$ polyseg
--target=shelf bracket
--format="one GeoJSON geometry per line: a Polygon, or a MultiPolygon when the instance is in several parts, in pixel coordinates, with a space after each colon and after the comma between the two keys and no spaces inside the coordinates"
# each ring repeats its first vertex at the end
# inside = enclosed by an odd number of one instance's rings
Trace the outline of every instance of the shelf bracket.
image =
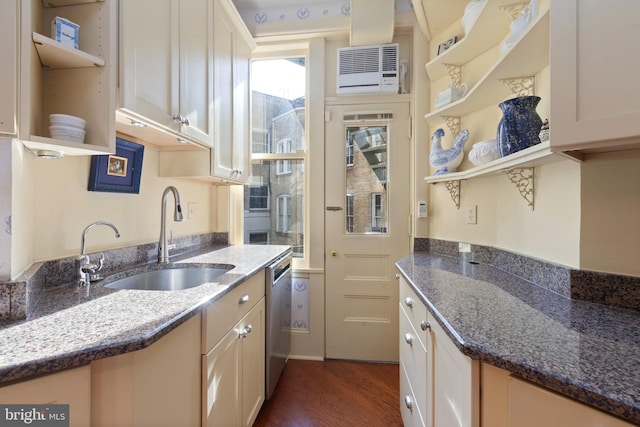
{"type": "Polygon", "coordinates": [[[447,70],[449,77],[450,77],[452,86],[456,87],[460,86],[461,82],[462,65],[448,64],[443,64],[443,65],[447,70]]]}
{"type": "Polygon", "coordinates": [[[528,168],[515,168],[504,171],[512,183],[514,184],[521,195],[526,201],[531,210],[534,211],[534,170],[533,166],[528,168]]]}
{"type": "Polygon", "coordinates": [[[453,180],[451,181],[446,181],[444,182],[445,186],[449,192],[452,199],[457,209],[460,209],[460,180],[453,180]]]}
{"type": "Polygon", "coordinates": [[[526,2],[521,2],[523,3],[518,3],[508,4],[510,5],[499,6],[499,8],[506,12],[510,19],[513,20],[521,16],[522,12],[522,10],[530,3],[526,2]]]}
{"type": "Polygon", "coordinates": [[[524,77],[505,79],[499,80],[506,85],[514,96],[533,96],[535,93],[535,76],[527,76],[529,77],[524,77]]]}
{"type": "Polygon", "coordinates": [[[460,116],[441,116],[444,120],[453,138],[457,137],[458,133],[459,135],[461,122],[460,116]]]}

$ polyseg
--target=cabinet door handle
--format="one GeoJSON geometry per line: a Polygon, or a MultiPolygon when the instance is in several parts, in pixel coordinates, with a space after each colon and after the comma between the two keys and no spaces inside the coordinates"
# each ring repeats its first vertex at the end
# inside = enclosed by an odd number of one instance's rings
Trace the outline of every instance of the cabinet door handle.
{"type": "Polygon", "coordinates": [[[247,337],[250,332],[251,334],[252,329],[252,325],[249,324],[239,332],[239,338],[241,338],[243,339],[247,337]]]}
{"type": "Polygon", "coordinates": [[[411,411],[412,411],[413,405],[413,400],[411,396],[410,395],[406,395],[404,399],[405,404],[407,408],[411,411]]]}
{"type": "Polygon", "coordinates": [[[409,297],[408,296],[405,300],[405,302],[406,306],[411,307],[413,306],[413,300],[409,297]]]}
{"type": "Polygon", "coordinates": [[[396,274],[395,277],[396,280],[399,280],[400,279],[400,275],[398,274],[396,274]]]}
{"type": "Polygon", "coordinates": [[[180,114],[176,114],[172,116],[173,121],[176,123],[183,124],[181,125],[189,126],[189,121],[187,117],[184,117],[180,114]]]}
{"type": "Polygon", "coordinates": [[[429,322],[425,321],[422,321],[420,325],[422,330],[424,331],[429,330],[431,330],[431,326],[429,322]]]}
{"type": "Polygon", "coordinates": [[[412,345],[413,339],[412,335],[410,333],[406,333],[404,338],[406,343],[410,345],[412,345]]]}
{"type": "Polygon", "coordinates": [[[239,300],[239,304],[244,304],[248,302],[249,302],[250,298],[248,294],[244,294],[239,300]]]}

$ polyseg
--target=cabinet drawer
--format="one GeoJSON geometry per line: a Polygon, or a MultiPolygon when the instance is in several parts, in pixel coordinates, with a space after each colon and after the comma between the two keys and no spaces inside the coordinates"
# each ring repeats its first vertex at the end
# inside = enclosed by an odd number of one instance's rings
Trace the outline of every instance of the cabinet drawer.
{"type": "Polygon", "coordinates": [[[265,275],[264,271],[260,271],[235,288],[230,292],[207,308],[203,314],[202,321],[202,354],[207,354],[210,349],[257,303],[258,303],[265,294],[265,275]]]}
{"type": "Polygon", "coordinates": [[[410,322],[417,334],[423,345],[427,348],[427,338],[429,329],[428,328],[427,309],[424,303],[419,298],[407,282],[401,277],[400,280],[400,288],[399,292],[400,298],[400,304],[407,315],[410,322]]]}
{"type": "Polygon", "coordinates": [[[417,338],[416,331],[411,325],[405,310],[401,306],[399,319],[400,331],[400,340],[399,344],[400,350],[400,362],[411,384],[415,400],[414,406],[418,408],[422,414],[426,414],[427,398],[427,350],[417,338]]]}
{"type": "Polygon", "coordinates": [[[409,377],[401,362],[400,367],[400,408],[403,424],[406,427],[424,427],[425,425],[424,418],[420,410],[418,405],[416,405],[416,399],[412,389],[409,377]]]}

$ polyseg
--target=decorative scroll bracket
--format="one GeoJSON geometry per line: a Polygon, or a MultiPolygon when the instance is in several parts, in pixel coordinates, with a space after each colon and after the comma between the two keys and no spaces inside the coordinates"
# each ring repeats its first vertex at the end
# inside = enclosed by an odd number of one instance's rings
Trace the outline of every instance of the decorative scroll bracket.
{"type": "Polygon", "coordinates": [[[449,192],[452,199],[457,209],[460,209],[460,180],[455,180],[451,181],[445,181],[445,186],[449,192]]]}
{"type": "Polygon", "coordinates": [[[462,65],[448,64],[443,64],[447,71],[451,80],[452,86],[456,87],[461,85],[461,81],[462,65]]]}
{"type": "Polygon", "coordinates": [[[524,168],[511,169],[504,171],[512,183],[514,184],[521,195],[527,202],[532,211],[534,210],[534,167],[524,168]]]}
{"type": "Polygon", "coordinates": [[[451,134],[454,138],[458,135],[460,131],[461,121],[460,116],[441,116],[444,120],[451,134]]]}
{"type": "Polygon", "coordinates": [[[500,6],[500,10],[501,9],[506,12],[510,19],[513,20],[521,16],[523,9],[530,3],[526,2],[521,2],[523,3],[515,3],[508,5],[500,6]]]}
{"type": "Polygon", "coordinates": [[[512,93],[516,96],[533,96],[535,93],[535,76],[527,76],[529,77],[524,77],[505,79],[499,80],[506,85],[512,93]]]}

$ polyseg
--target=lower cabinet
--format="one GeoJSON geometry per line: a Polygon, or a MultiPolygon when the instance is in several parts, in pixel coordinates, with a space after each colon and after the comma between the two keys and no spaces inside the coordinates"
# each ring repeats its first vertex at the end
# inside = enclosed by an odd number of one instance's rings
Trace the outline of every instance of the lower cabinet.
{"type": "Polygon", "coordinates": [[[202,426],[252,426],[265,399],[265,273],[261,271],[248,279],[209,307],[203,314],[202,353],[202,426]]]}
{"type": "Polygon", "coordinates": [[[633,425],[616,417],[544,388],[517,378],[507,371],[469,358],[461,353],[443,329],[433,318],[406,280],[400,277],[400,406],[404,426],[451,427],[625,427],[633,425]]]}
{"type": "Polygon", "coordinates": [[[159,426],[200,426],[200,404],[201,376],[200,367],[201,319],[198,314],[147,348],[137,351],[91,362],[91,421],[90,425],[94,427],[159,426]]]}
{"type": "Polygon", "coordinates": [[[423,303],[404,279],[400,276],[400,385],[401,411],[404,426],[451,427],[479,427],[479,363],[460,353],[441,327],[433,319],[423,303]]]}
{"type": "Polygon", "coordinates": [[[81,367],[67,370],[41,377],[5,386],[0,388],[0,403],[5,404],[35,405],[44,404],[69,404],[69,426],[74,427],[85,427],[91,425],[91,368],[87,365],[81,367]]]}
{"type": "Polygon", "coordinates": [[[265,301],[263,297],[202,359],[203,385],[203,426],[252,426],[265,399],[265,301]]]}
{"type": "Polygon", "coordinates": [[[483,426],[502,427],[627,427],[634,425],[557,393],[515,377],[505,370],[484,364],[482,366],[483,390],[482,394],[483,398],[482,404],[483,426]]]}

